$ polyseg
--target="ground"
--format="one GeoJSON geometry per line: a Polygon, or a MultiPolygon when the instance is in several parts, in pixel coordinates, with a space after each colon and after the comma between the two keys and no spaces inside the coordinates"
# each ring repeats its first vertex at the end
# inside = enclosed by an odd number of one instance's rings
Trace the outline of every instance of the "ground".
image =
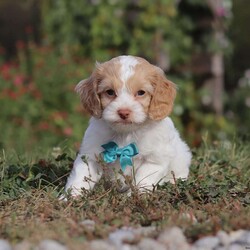
{"type": "Polygon", "coordinates": [[[108,185],[107,180],[103,179],[93,191],[85,191],[80,199],[76,200],[61,201],[57,198],[62,194],[65,182],[71,168],[75,153],[68,148],[49,150],[47,154],[38,153],[34,156],[17,155],[12,152],[2,151],[0,158],[0,238],[5,239],[14,244],[26,240],[35,243],[47,238],[59,241],[73,248],[90,240],[106,238],[113,231],[124,226],[155,226],[158,232],[168,227],[177,226],[181,228],[190,243],[204,236],[214,235],[221,230],[228,232],[240,229],[250,229],[250,185],[249,181],[250,171],[249,143],[237,142],[216,142],[210,147],[205,142],[201,148],[193,150],[193,159],[190,174],[188,181],[176,180],[175,184],[167,183],[160,187],[156,187],[152,192],[141,194],[134,187],[131,196],[118,192],[115,185],[108,185]],[[89,230],[81,223],[86,220],[91,220],[95,222],[94,230],[89,230]]]}

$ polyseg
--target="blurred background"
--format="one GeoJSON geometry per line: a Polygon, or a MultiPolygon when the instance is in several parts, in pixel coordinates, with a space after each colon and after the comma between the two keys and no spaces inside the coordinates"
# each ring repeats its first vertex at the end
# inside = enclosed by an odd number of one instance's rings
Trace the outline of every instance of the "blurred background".
{"type": "Polygon", "coordinates": [[[210,142],[223,140],[228,141],[240,137],[244,140],[249,139],[250,117],[250,0],[244,0],[88,0],[0,0],[0,149],[14,149],[19,152],[56,147],[66,141],[77,150],[88,121],[88,115],[83,111],[78,97],[74,91],[75,85],[90,74],[96,61],[102,62],[118,55],[127,54],[141,56],[161,67],[169,78],[178,85],[178,94],[172,117],[182,135],[191,147],[199,147],[204,137],[210,142]]]}

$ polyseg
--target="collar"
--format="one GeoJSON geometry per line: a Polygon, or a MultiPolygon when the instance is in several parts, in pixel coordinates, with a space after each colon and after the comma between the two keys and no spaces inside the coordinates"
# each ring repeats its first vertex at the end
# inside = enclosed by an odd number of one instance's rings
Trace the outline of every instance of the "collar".
{"type": "Polygon", "coordinates": [[[102,153],[102,156],[105,163],[111,163],[115,162],[119,157],[120,164],[123,171],[125,171],[126,167],[129,166],[133,166],[132,157],[133,157],[139,153],[139,151],[135,143],[131,143],[128,145],[124,147],[120,148],[118,146],[115,142],[111,141],[106,144],[101,145],[104,150],[102,153]]]}

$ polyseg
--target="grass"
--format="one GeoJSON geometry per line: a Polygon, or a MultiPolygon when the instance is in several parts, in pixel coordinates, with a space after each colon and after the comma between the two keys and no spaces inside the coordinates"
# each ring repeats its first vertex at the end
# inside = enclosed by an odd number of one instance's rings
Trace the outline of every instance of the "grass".
{"type": "Polygon", "coordinates": [[[200,148],[193,151],[193,160],[189,179],[185,182],[177,180],[175,184],[165,184],[152,192],[144,194],[133,191],[130,197],[123,193],[117,192],[115,185],[107,187],[104,179],[91,191],[85,191],[81,199],[65,202],[59,201],[57,197],[63,192],[63,187],[75,157],[75,153],[66,147],[52,150],[48,154],[29,156],[20,156],[3,151],[0,156],[0,237],[15,243],[25,240],[35,243],[44,238],[54,239],[66,244],[73,249],[83,246],[86,241],[98,238],[105,238],[112,231],[123,226],[133,226],[133,227],[154,225],[159,232],[164,228],[175,225],[181,227],[190,242],[206,235],[212,235],[221,230],[229,231],[250,228],[250,158],[249,154],[250,148],[250,143],[216,143],[211,146],[205,144],[200,148]],[[80,224],[86,219],[94,220],[96,224],[94,230],[90,230],[80,224]]]}

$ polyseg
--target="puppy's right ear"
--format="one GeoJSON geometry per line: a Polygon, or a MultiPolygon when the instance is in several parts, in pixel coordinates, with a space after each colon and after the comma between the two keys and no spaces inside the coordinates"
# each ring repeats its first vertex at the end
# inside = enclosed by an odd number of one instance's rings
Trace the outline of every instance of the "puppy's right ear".
{"type": "Polygon", "coordinates": [[[80,81],[77,85],[75,89],[76,91],[80,96],[81,102],[84,108],[93,116],[97,118],[101,118],[102,114],[102,111],[100,99],[97,93],[98,78],[95,73],[94,71],[91,76],[87,79],[80,81]]]}

